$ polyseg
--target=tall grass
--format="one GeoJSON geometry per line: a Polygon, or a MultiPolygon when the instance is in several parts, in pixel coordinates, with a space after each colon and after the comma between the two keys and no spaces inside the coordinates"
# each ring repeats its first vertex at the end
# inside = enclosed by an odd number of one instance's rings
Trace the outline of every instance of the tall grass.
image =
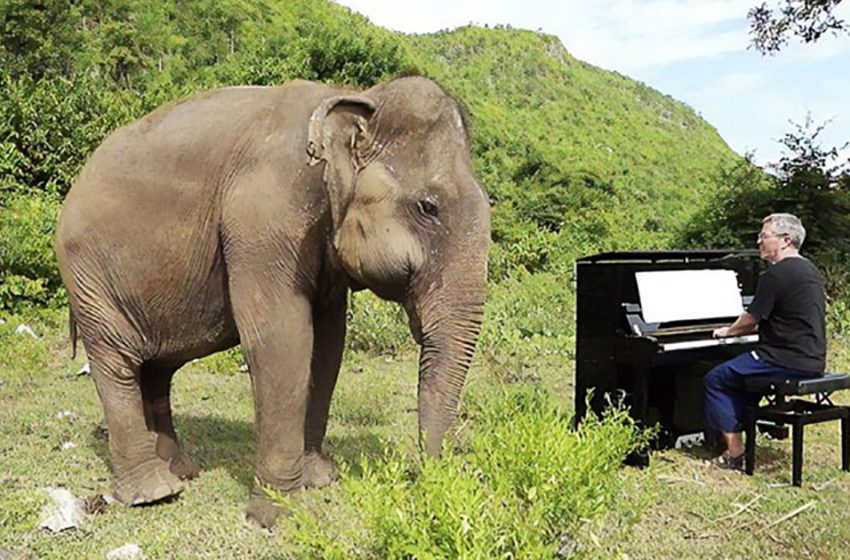
{"type": "Polygon", "coordinates": [[[614,411],[604,419],[589,419],[574,431],[571,417],[554,408],[544,390],[529,386],[473,397],[467,405],[470,429],[457,449],[447,451],[443,459],[425,459],[418,465],[396,452],[385,451],[380,460],[362,460],[356,476],[352,468],[344,466],[339,503],[350,509],[351,515],[345,524],[323,518],[323,509],[315,513],[296,507],[294,536],[299,557],[328,559],[343,558],[386,558],[423,559],[452,558],[551,558],[560,553],[580,554],[581,528],[616,511],[618,521],[631,517],[622,513],[637,504],[620,500],[619,466],[627,453],[643,442],[643,436],[623,411],[614,411]]]}

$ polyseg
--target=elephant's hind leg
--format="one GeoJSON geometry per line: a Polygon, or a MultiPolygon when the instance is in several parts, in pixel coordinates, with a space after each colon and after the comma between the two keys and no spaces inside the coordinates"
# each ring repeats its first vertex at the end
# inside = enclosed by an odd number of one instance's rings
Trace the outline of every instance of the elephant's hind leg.
{"type": "Polygon", "coordinates": [[[183,489],[182,481],[169,469],[169,463],[157,454],[158,432],[146,416],[140,383],[140,365],[113,349],[97,350],[87,345],[92,366],[92,373],[104,410],[109,433],[109,444],[116,478],[115,497],[127,505],[135,505],[155,502],[177,494],[183,489]]]}
{"type": "Polygon", "coordinates": [[[144,402],[147,424],[153,427],[157,434],[156,449],[157,456],[169,463],[170,471],[181,479],[191,479],[197,477],[199,473],[199,467],[191,457],[184,452],[180,446],[173,422],[170,397],[171,383],[176,367],[158,366],[146,363],[142,368],[141,379],[141,388],[144,402]]]}

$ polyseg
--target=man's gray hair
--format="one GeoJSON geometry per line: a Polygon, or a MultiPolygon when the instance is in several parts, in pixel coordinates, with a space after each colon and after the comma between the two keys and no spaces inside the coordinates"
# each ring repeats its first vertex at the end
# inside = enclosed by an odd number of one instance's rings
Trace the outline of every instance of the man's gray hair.
{"type": "Polygon", "coordinates": [[[762,221],[763,224],[769,223],[773,225],[776,233],[787,235],[791,240],[794,247],[799,250],[805,239],[806,231],[801,222],[796,216],[786,213],[775,213],[765,217],[762,221]]]}

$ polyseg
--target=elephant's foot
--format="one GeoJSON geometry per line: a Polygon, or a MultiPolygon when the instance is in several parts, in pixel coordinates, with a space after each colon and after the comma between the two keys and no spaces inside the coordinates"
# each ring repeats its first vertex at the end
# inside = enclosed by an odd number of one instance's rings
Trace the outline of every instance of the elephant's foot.
{"type": "Polygon", "coordinates": [[[304,457],[302,476],[302,482],[304,487],[309,488],[320,488],[331,484],[339,479],[339,476],[333,461],[329,456],[316,452],[308,452],[304,457]]]}
{"type": "Polygon", "coordinates": [[[196,478],[200,472],[199,466],[197,464],[192,458],[181,450],[180,450],[170,459],[169,470],[181,480],[187,480],[196,478]]]}
{"type": "Polygon", "coordinates": [[[171,470],[168,462],[157,458],[140,464],[118,478],[115,487],[115,497],[120,501],[128,505],[139,505],[153,503],[178,494],[183,490],[183,484],[180,480],[171,470]]]}
{"type": "Polygon", "coordinates": [[[256,523],[265,528],[272,529],[275,527],[277,520],[281,515],[285,516],[290,514],[289,510],[276,503],[266,496],[260,491],[254,490],[248,501],[246,509],[246,518],[251,521],[256,523]]]}
{"type": "Polygon", "coordinates": [[[184,480],[196,478],[199,474],[200,470],[196,462],[187,454],[182,449],[177,442],[176,436],[160,433],[157,439],[157,456],[169,462],[170,471],[180,479],[184,480]]]}

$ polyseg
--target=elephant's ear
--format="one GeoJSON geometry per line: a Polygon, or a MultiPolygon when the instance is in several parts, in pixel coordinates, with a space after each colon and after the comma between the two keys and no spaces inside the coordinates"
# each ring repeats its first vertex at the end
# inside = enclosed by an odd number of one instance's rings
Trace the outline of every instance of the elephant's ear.
{"type": "Polygon", "coordinates": [[[323,175],[330,201],[334,231],[338,231],[344,212],[353,196],[353,186],[357,173],[364,163],[363,158],[364,150],[372,142],[368,124],[377,107],[373,101],[363,96],[333,96],[325,100],[316,108],[310,118],[307,149],[309,165],[314,166],[324,161],[326,164],[323,175]]]}

